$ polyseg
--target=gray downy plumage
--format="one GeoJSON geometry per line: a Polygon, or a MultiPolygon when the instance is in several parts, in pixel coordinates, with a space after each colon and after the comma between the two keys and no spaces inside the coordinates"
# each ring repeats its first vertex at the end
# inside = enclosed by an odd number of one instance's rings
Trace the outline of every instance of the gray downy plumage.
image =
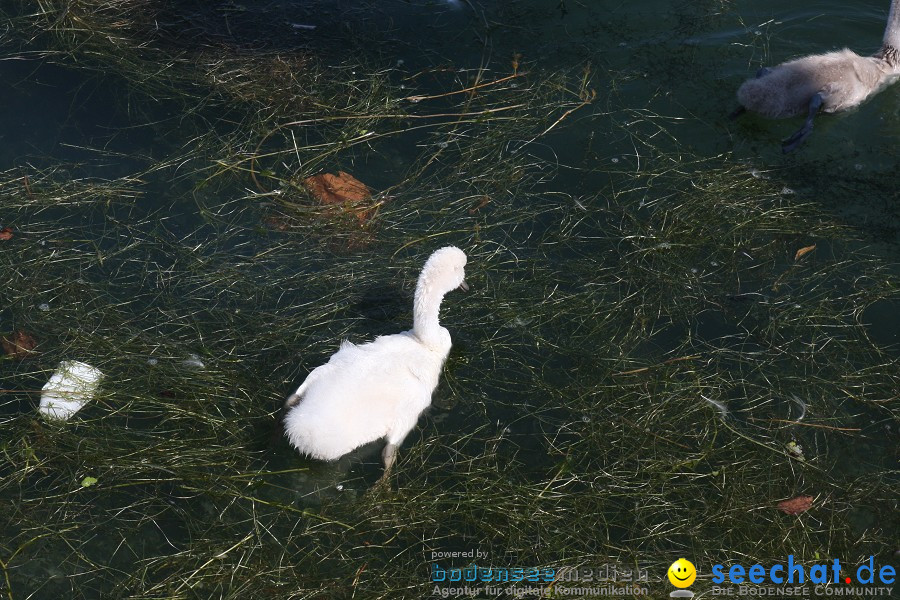
{"type": "Polygon", "coordinates": [[[736,93],[741,107],[736,115],[746,109],[770,118],[783,118],[804,114],[808,115],[803,127],[782,143],[784,152],[794,150],[812,131],[814,117],[820,110],[829,113],[842,111],[859,105],[868,98],[896,81],[900,74],[900,0],[892,0],[882,46],[873,56],[861,56],[848,49],[798,58],[768,69],[760,69],[756,78],[744,82],[736,93]]]}

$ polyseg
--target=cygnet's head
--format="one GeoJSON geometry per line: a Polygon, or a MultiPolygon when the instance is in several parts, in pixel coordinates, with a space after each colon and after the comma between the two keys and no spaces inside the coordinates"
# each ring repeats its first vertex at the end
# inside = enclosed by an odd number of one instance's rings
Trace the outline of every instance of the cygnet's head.
{"type": "Polygon", "coordinates": [[[440,293],[445,293],[461,287],[464,291],[469,289],[464,280],[465,276],[464,268],[467,262],[467,258],[464,252],[457,247],[449,246],[435,251],[427,260],[420,275],[419,282],[440,293]]]}

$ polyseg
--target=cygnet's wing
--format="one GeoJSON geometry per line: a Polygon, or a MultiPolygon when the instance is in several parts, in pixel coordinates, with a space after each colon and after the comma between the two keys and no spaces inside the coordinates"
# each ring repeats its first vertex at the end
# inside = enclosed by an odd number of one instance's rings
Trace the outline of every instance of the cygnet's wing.
{"type": "Polygon", "coordinates": [[[388,379],[399,385],[406,383],[417,388],[427,388],[430,393],[436,386],[445,357],[429,349],[418,340],[412,332],[405,332],[398,334],[378,337],[371,343],[356,347],[357,350],[373,357],[372,366],[376,368],[370,377],[388,379]]]}
{"type": "MultiPolygon", "coordinates": [[[[821,109],[826,112],[836,112],[852,108],[860,104],[872,93],[878,90],[885,76],[878,60],[871,57],[862,57],[846,48],[842,50],[801,58],[786,64],[791,67],[788,71],[793,75],[795,88],[793,94],[797,101],[810,101],[815,94],[820,94],[822,99],[821,109]]],[[[808,107],[798,107],[797,113],[806,112],[808,107]]]]}
{"type": "Polygon", "coordinates": [[[358,346],[347,344],[324,365],[313,371],[298,391],[302,399],[285,417],[289,436],[298,448],[314,456],[329,459],[336,458],[363,444],[382,438],[400,429],[409,430],[430,400],[430,394],[437,382],[442,361],[407,333],[380,337],[371,343],[358,346]]]}
{"type": "Polygon", "coordinates": [[[835,112],[855,107],[862,103],[871,95],[881,90],[884,85],[892,82],[891,73],[886,69],[882,60],[871,57],[862,57],[848,52],[847,66],[840,72],[840,76],[835,75],[822,91],[825,102],[823,109],[827,112],[835,112]]]}
{"type": "Polygon", "coordinates": [[[346,344],[322,367],[326,367],[304,391],[307,396],[326,388],[346,395],[342,402],[351,403],[353,398],[365,398],[369,402],[389,402],[391,406],[419,393],[423,387],[436,385],[442,361],[408,333],[377,337],[373,342],[360,345],[346,344]]]}

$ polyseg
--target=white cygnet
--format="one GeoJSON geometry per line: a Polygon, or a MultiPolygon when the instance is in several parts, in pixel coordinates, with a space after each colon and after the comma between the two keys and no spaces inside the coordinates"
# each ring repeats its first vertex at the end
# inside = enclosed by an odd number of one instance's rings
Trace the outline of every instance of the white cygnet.
{"type": "Polygon", "coordinates": [[[418,279],[414,299],[413,329],[405,332],[381,337],[359,346],[345,341],[327,363],[314,369],[285,404],[284,428],[289,442],[299,451],[316,459],[335,460],[361,445],[384,438],[388,441],[383,453],[384,479],[389,475],[398,447],[415,425],[420,414],[430,405],[432,394],[438,383],[441,370],[451,348],[451,335],[439,322],[440,304],[445,294],[457,288],[469,289],[464,280],[464,269],[467,259],[463,251],[455,247],[444,247],[434,252],[426,262],[418,279]]]}

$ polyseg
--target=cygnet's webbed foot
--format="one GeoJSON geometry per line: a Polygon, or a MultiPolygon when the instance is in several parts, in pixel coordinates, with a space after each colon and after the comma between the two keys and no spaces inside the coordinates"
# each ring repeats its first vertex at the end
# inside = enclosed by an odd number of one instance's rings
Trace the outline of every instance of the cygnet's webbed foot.
{"type": "Polygon", "coordinates": [[[805,125],[788,138],[782,141],[782,150],[784,154],[790,153],[794,150],[808,137],[811,132],[812,128],[805,125]]]}
{"type": "Polygon", "coordinates": [[[768,67],[763,67],[759,69],[758,70],[756,74],[756,79],[762,78],[763,77],[771,73],[772,69],[768,67]]]}
{"type": "Polygon", "coordinates": [[[746,112],[746,108],[742,106],[740,106],[728,115],[729,120],[734,120],[736,119],[746,112]]]}
{"type": "Polygon", "coordinates": [[[794,150],[809,136],[812,131],[814,118],[818,111],[822,105],[824,100],[821,94],[817,93],[811,99],[809,105],[809,112],[806,120],[804,124],[798,131],[782,142],[782,150],[785,154],[794,150]]]}
{"type": "Polygon", "coordinates": [[[390,495],[392,492],[390,481],[390,476],[396,457],[398,446],[390,443],[385,446],[382,456],[384,463],[384,470],[382,475],[375,483],[370,490],[370,493],[376,496],[390,495]]]}

